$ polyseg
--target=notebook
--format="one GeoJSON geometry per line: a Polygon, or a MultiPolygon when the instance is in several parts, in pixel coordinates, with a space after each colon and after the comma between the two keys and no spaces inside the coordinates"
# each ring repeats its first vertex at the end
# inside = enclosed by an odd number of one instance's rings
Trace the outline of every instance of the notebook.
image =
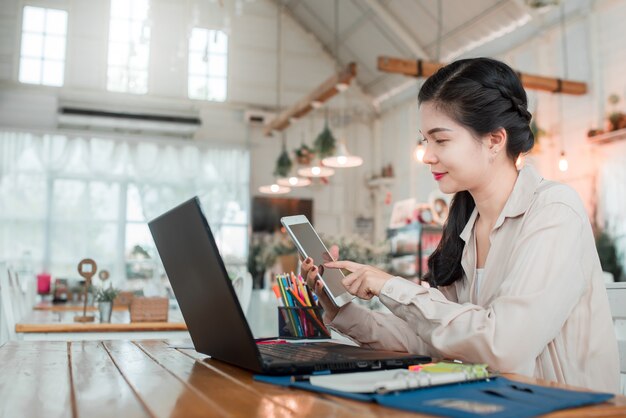
{"type": "Polygon", "coordinates": [[[412,364],[426,363],[432,360],[428,356],[376,350],[327,342],[288,344],[256,344],[225,268],[209,225],[196,196],[149,222],[149,227],[187,326],[196,351],[209,355],[213,358],[259,373],[277,375],[307,374],[324,371],[344,372],[382,369],[405,368],[412,364]]]}
{"type": "Polygon", "coordinates": [[[387,393],[396,391],[413,389],[471,381],[481,380],[496,377],[487,371],[486,365],[468,365],[442,362],[423,366],[410,366],[420,368],[414,371],[404,369],[361,372],[310,376],[309,381],[311,385],[333,390],[354,393],[387,393]]]}

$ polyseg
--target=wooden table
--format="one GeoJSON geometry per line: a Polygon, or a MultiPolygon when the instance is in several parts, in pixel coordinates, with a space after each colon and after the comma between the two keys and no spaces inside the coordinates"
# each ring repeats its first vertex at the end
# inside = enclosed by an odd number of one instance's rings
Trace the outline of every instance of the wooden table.
{"type": "MultiPolygon", "coordinates": [[[[83,311],[83,303],[75,303],[69,302],[65,303],[55,304],[49,301],[43,301],[37,303],[33,308],[34,310],[59,311],[72,311],[76,312],[83,311]]],[[[120,311],[129,310],[128,306],[118,305],[113,306],[113,311],[120,311]]],[[[86,310],[89,312],[98,312],[98,306],[88,305],[86,310]]]]}
{"type": "Polygon", "coordinates": [[[62,311],[34,310],[14,326],[18,339],[25,340],[54,340],[61,341],[78,340],[149,339],[188,338],[187,328],[179,310],[170,310],[168,322],[130,322],[130,314],[128,310],[112,311],[111,323],[99,323],[97,313],[95,313],[95,322],[87,323],[74,322],[74,318],[79,312],[66,310],[62,311]]]}
{"type": "MultiPolygon", "coordinates": [[[[57,417],[232,417],[301,417],[305,416],[328,417],[414,417],[421,416],[366,403],[348,400],[332,396],[285,388],[253,381],[251,372],[214,360],[188,349],[170,348],[166,341],[134,341],[30,342],[18,341],[7,343],[0,348],[0,416],[57,417]]],[[[584,408],[572,409],[548,415],[554,417],[618,416],[626,414],[626,397],[618,396],[608,403],[584,408]]],[[[536,384],[542,382],[517,376],[506,376],[536,384]]]]}

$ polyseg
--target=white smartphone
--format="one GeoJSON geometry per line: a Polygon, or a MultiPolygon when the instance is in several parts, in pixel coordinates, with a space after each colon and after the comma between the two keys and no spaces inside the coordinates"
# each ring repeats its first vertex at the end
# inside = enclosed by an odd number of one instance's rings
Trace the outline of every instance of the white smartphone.
{"type": "MultiPolygon", "coordinates": [[[[332,257],[305,215],[297,215],[281,218],[281,222],[294,242],[300,253],[304,258],[311,257],[318,266],[326,262],[334,261],[332,257]]],[[[333,269],[327,268],[322,270],[321,275],[318,268],[318,278],[324,285],[324,289],[329,297],[338,308],[353,300],[354,296],[347,292],[341,281],[345,277],[340,269],[333,269]]]]}

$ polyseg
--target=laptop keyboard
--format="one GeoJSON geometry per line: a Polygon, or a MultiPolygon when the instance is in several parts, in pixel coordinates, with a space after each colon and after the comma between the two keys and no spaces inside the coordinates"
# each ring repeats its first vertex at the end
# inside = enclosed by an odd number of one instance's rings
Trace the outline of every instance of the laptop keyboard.
{"type": "Polygon", "coordinates": [[[338,353],[330,352],[326,349],[309,346],[302,344],[291,344],[265,344],[257,345],[261,354],[286,360],[297,362],[316,362],[320,361],[331,362],[336,362],[345,361],[349,358],[338,353]]]}

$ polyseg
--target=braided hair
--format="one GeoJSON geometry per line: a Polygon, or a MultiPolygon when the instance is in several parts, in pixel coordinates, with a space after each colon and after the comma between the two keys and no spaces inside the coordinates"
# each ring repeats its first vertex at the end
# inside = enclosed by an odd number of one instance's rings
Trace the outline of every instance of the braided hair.
{"type": "MultiPolygon", "coordinates": [[[[506,152],[508,157],[514,162],[520,154],[530,151],[534,144],[534,137],[530,127],[532,116],[528,109],[527,97],[518,75],[507,65],[497,60],[486,58],[476,58],[456,61],[443,67],[425,81],[418,95],[420,105],[427,102],[433,104],[461,125],[467,128],[477,138],[481,137],[502,128],[507,132],[506,152]]],[[[441,240],[437,248],[428,259],[428,272],[425,277],[433,286],[447,286],[462,278],[463,272],[460,261],[464,244],[460,236],[476,204],[467,190],[455,193],[441,240]]]]}

